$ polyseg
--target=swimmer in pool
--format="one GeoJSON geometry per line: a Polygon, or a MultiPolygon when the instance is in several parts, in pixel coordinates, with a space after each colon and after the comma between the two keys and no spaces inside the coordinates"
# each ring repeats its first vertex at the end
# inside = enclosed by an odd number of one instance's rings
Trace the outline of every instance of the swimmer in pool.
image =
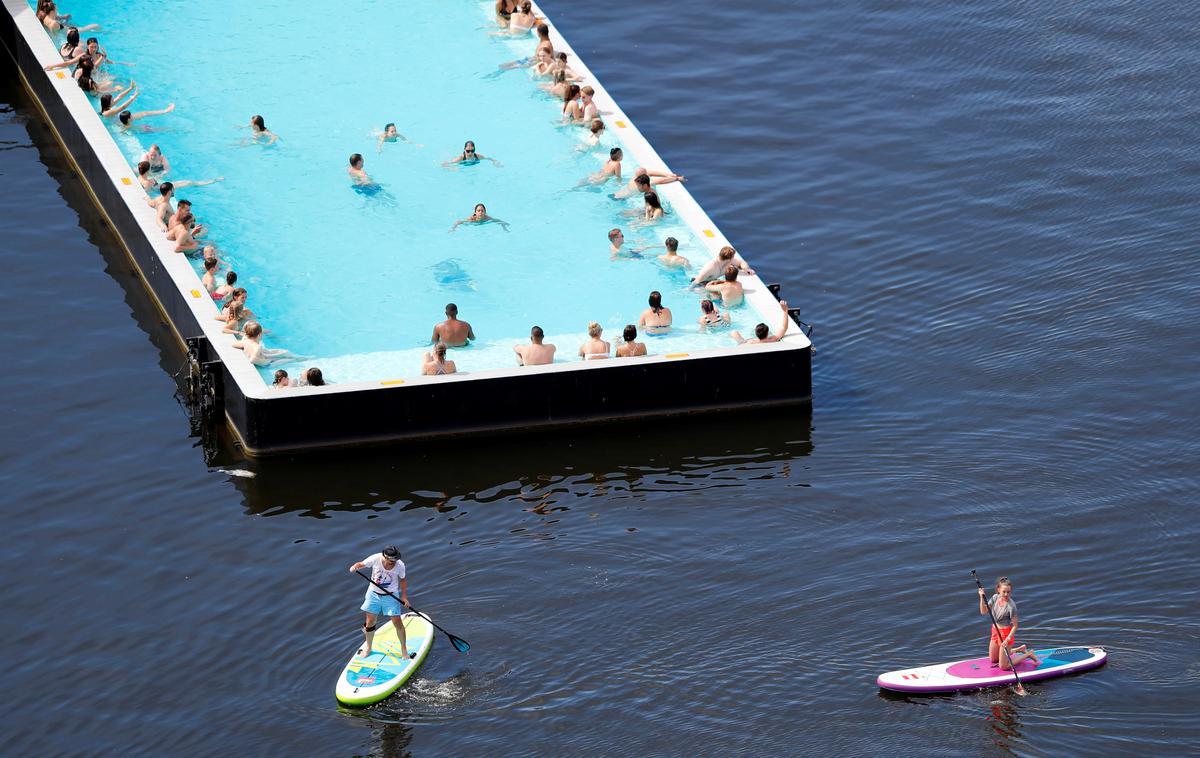
{"type": "MultiPolygon", "coordinates": [[[[138,163],[137,168],[139,176],[139,181],[146,191],[151,192],[157,189],[160,185],[159,181],[151,175],[151,164],[148,160],[143,160],[138,163]]],[[[211,180],[175,180],[171,182],[175,188],[181,188],[191,186],[205,186],[216,182],[223,181],[224,177],[218,177],[211,180]]]]}
{"type": "Polygon", "coordinates": [[[585,184],[598,185],[602,184],[612,179],[621,180],[621,162],[623,158],[623,151],[619,147],[615,147],[610,150],[610,157],[605,163],[600,172],[591,175],[580,183],[582,187],[585,184]]]}
{"type": "MultiPolygon", "coordinates": [[[[233,347],[242,349],[252,364],[256,366],[266,366],[278,360],[293,360],[301,358],[284,349],[265,348],[262,343],[263,327],[256,321],[248,321],[243,328],[244,339],[234,343],[233,347]]],[[[284,378],[287,376],[285,371],[284,378]]]]}
{"type": "Polygon", "coordinates": [[[379,185],[365,172],[363,156],[358,153],[354,153],[349,158],[349,165],[347,169],[347,173],[350,177],[354,185],[361,187],[378,187],[379,185]]]}
{"type": "Polygon", "coordinates": [[[742,284],[737,279],[739,269],[734,264],[728,264],[725,269],[725,277],[723,281],[710,282],[706,285],[706,289],[714,299],[719,299],[726,308],[737,306],[743,302],[744,290],[742,284]]]}
{"type": "Polygon", "coordinates": [[[275,388],[284,388],[290,386],[290,380],[287,370],[279,369],[274,372],[274,380],[272,386],[275,388]]]}
{"type": "Polygon", "coordinates": [[[484,160],[490,161],[495,167],[502,167],[502,164],[496,159],[477,153],[475,143],[471,140],[467,140],[464,145],[463,152],[457,157],[442,163],[443,167],[465,166],[476,165],[484,160]]]}
{"type": "Polygon", "coordinates": [[[549,26],[543,23],[536,27],[538,39],[532,56],[514,61],[504,63],[499,66],[500,71],[510,70],[516,68],[528,68],[538,62],[540,53],[544,52],[552,58],[554,54],[553,45],[549,39],[549,26]]]}
{"type": "MultiPolygon", "coordinates": [[[[51,0],[40,0],[37,7],[36,17],[50,33],[60,31],[71,18],[71,14],[60,14],[55,3],[51,0]]],[[[85,26],[75,27],[81,32],[101,29],[99,24],[90,24],[85,26]]]]}
{"type": "Polygon", "coordinates": [[[588,331],[589,339],[580,346],[578,355],[585,361],[603,359],[610,358],[611,348],[610,343],[601,339],[603,329],[597,321],[589,322],[588,331]]]}
{"type": "Polygon", "coordinates": [[[397,131],[395,123],[389,122],[385,126],[382,132],[374,133],[378,138],[377,153],[382,153],[382,149],[385,142],[393,143],[400,141],[412,144],[417,147],[423,147],[424,145],[418,143],[414,143],[405,136],[397,131]]]}
{"type": "MultiPolygon", "coordinates": [[[[192,205],[190,201],[185,199],[179,199],[177,203],[175,212],[167,219],[167,239],[174,240],[181,223],[180,218],[186,214],[191,214],[192,210],[192,205]]],[[[206,233],[206,228],[201,224],[197,223],[191,231],[193,237],[199,238],[206,233]]]]}
{"type": "Polygon", "coordinates": [[[731,323],[731,317],[727,312],[723,313],[716,306],[712,300],[708,299],[704,299],[700,301],[700,306],[702,313],[698,320],[700,332],[705,332],[712,329],[721,328],[727,326],[731,323]]]}
{"type": "Polygon", "coordinates": [[[422,375],[446,375],[456,373],[456,364],[451,360],[446,360],[447,346],[444,342],[438,342],[431,353],[426,353],[422,367],[422,375]]]}
{"type": "Polygon", "coordinates": [[[610,260],[615,260],[622,257],[629,258],[642,258],[641,252],[649,248],[643,248],[636,250],[624,248],[625,238],[623,232],[618,228],[614,228],[609,231],[607,236],[610,242],[610,260]]]}
{"type": "Polygon", "coordinates": [[[755,272],[737,254],[734,248],[730,246],[724,246],[719,251],[717,257],[708,262],[693,279],[691,283],[692,286],[704,286],[713,281],[719,281],[719,277],[727,265],[732,264],[737,266],[742,273],[752,276],[755,272]]]}
{"type": "Polygon", "coordinates": [[[77,27],[71,26],[66,29],[66,41],[60,46],[59,51],[61,58],[65,61],[75,58],[86,51],[86,46],[81,43],[80,33],[77,27]]]}
{"type": "Polygon", "coordinates": [[[519,37],[528,35],[536,24],[536,19],[532,11],[532,3],[527,0],[522,3],[506,3],[506,7],[511,9],[507,18],[500,15],[498,2],[497,16],[501,29],[490,33],[491,36],[519,37]]]}
{"type": "Polygon", "coordinates": [[[518,11],[518,4],[517,0],[496,0],[495,7],[495,11],[497,24],[501,27],[507,27],[511,20],[512,14],[518,11]]]}
{"type": "Polygon", "coordinates": [[[531,328],[530,345],[514,345],[513,349],[517,356],[518,366],[546,365],[553,363],[556,346],[552,344],[544,343],[544,332],[541,327],[536,325],[531,328]]]}
{"type": "Polygon", "coordinates": [[[475,206],[473,214],[469,217],[455,222],[449,231],[454,232],[459,225],[466,224],[474,224],[478,225],[490,223],[497,223],[501,225],[507,233],[510,229],[508,223],[497,218],[488,215],[484,204],[480,203],[475,206]]]}
{"type": "Polygon", "coordinates": [[[216,273],[219,263],[215,258],[206,258],[204,264],[205,272],[201,280],[202,284],[211,297],[217,286],[216,273]]]}
{"type": "Polygon", "coordinates": [[[576,146],[577,151],[586,151],[594,148],[600,146],[602,136],[605,130],[605,125],[601,119],[597,118],[592,120],[588,128],[588,133],[581,144],[576,146]]]}
{"type": "Polygon", "coordinates": [[[173,197],[174,187],[171,182],[162,182],[158,187],[159,197],[155,198],[149,197],[146,198],[147,204],[154,209],[156,222],[162,231],[166,232],[168,229],[168,219],[172,216],[173,210],[169,201],[173,197]]]}
{"type": "Polygon", "coordinates": [[[746,339],[736,330],[731,332],[731,336],[740,345],[770,343],[781,341],[786,333],[791,320],[787,310],[788,306],[786,302],[781,300],[779,304],[783,314],[783,321],[778,331],[773,335],[769,334],[769,327],[764,323],[759,323],[755,328],[755,338],[746,339]]]}
{"type": "Polygon", "coordinates": [[[169,162],[157,144],[151,144],[146,153],[144,153],[140,160],[149,163],[151,173],[152,172],[164,174],[170,171],[170,166],[169,162]]]}
{"type": "Polygon", "coordinates": [[[174,239],[176,243],[174,250],[177,253],[189,253],[197,250],[202,246],[193,238],[193,230],[195,226],[193,214],[185,211],[178,218],[179,222],[173,229],[174,236],[168,235],[169,239],[174,239]]]}
{"type": "MultiPolygon", "coordinates": [[[[122,132],[127,132],[131,130],[135,122],[148,117],[164,115],[172,112],[175,108],[175,104],[171,103],[165,108],[159,110],[155,110],[132,112],[128,110],[124,110],[119,113],[118,118],[122,126],[122,132]]],[[[138,128],[144,132],[155,131],[152,127],[142,125],[138,128]]]]}
{"type": "Polygon", "coordinates": [[[570,87],[570,83],[566,81],[565,74],[561,71],[551,73],[551,81],[548,83],[539,84],[539,87],[545,91],[553,98],[561,101],[566,95],[570,87]]]}
{"type": "Polygon", "coordinates": [[[570,124],[579,123],[582,119],[583,109],[579,102],[581,90],[578,84],[569,84],[563,96],[562,117],[562,122],[570,124]]]}
{"type": "Polygon", "coordinates": [[[136,82],[131,80],[130,84],[123,90],[114,95],[105,93],[101,95],[98,111],[102,117],[109,118],[128,108],[137,99],[140,94],[137,90],[136,82]],[[128,95],[127,99],[121,100],[128,95]]]}
{"type": "Polygon", "coordinates": [[[641,314],[638,323],[648,334],[659,335],[667,334],[671,330],[672,320],[672,314],[669,308],[663,307],[661,293],[653,290],[648,297],[649,307],[641,314]]]}
{"type": "Polygon", "coordinates": [[[665,213],[664,209],[657,193],[653,191],[646,191],[644,195],[645,208],[643,218],[638,226],[645,226],[650,225],[662,219],[665,213]]]}
{"type": "Polygon", "coordinates": [[[223,333],[232,334],[240,336],[244,333],[243,331],[246,318],[243,307],[239,304],[235,303],[230,306],[226,312],[225,325],[223,329],[223,333]]]}
{"type": "Polygon", "coordinates": [[[457,318],[458,308],[456,304],[450,303],[446,305],[444,312],[447,318],[434,326],[430,344],[436,344],[440,342],[452,347],[464,347],[472,340],[476,339],[470,324],[457,318]]]}
{"type": "Polygon", "coordinates": [[[552,75],[557,72],[562,72],[567,82],[580,82],[584,78],[572,70],[568,64],[568,54],[561,51],[553,54],[549,74],[552,75]]]}
{"type": "Polygon", "coordinates": [[[687,269],[690,265],[688,259],[678,254],[678,247],[679,243],[677,239],[673,237],[668,237],[664,242],[666,253],[657,257],[660,264],[669,269],[687,269]]]}
{"type": "MultiPolygon", "coordinates": [[[[277,135],[265,127],[265,121],[262,115],[253,115],[250,120],[249,123],[238,128],[249,128],[251,131],[251,135],[248,140],[258,144],[271,145],[279,140],[277,135]]],[[[247,145],[247,140],[242,142],[247,145]]]]}
{"type": "Polygon", "coordinates": [[[622,189],[615,193],[614,197],[620,199],[637,194],[643,194],[656,186],[676,182],[686,182],[686,177],[672,173],[649,170],[643,167],[638,167],[630,181],[622,189]]]}
{"type": "Polygon", "coordinates": [[[238,278],[237,273],[231,270],[226,273],[224,284],[220,285],[211,293],[214,301],[221,302],[225,300],[233,291],[238,278]]]}
{"type": "Polygon", "coordinates": [[[616,357],[635,357],[647,355],[647,346],[643,343],[637,342],[637,327],[631,324],[625,327],[623,331],[623,343],[617,346],[615,351],[616,357]]]}
{"type": "Polygon", "coordinates": [[[589,124],[598,119],[600,114],[598,108],[593,99],[595,92],[593,87],[589,86],[583,86],[580,91],[580,102],[582,106],[582,114],[579,122],[585,124],[589,124]]]}

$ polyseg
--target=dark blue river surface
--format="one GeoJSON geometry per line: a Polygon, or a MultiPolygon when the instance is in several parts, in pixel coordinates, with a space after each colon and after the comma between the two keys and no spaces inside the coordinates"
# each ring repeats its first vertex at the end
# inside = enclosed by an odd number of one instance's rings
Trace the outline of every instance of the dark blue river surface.
{"type": "MultiPolygon", "coordinates": [[[[0,81],[0,242],[8,290],[0,310],[3,357],[3,729],[9,754],[334,755],[1172,755],[1200,750],[1200,519],[1197,515],[1200,273],[1200,11],[1194,2],[944,2],[547,3],[547,10],[731,239],[815,326],[814,411],[582,430],[571,435],[246,462],[229,445],[200,445],[173,393],[181,355],[8,67],[0,81]],[[885,695],[874,684],[880,671],[983,654],[986,635],[969,569],[1013,576],[1026,640],[1039,645],[1103,644],[1112,656],[1103,670],[1033,685],[1024,699],[1007,690],[921,699],[885,695]],[[439,640],[419,676],[396,697],[361,713],[337,709],[333,680],[355,644],[363,588],[345,568],[390,541],[404,550],[413,601],[473,646],[464,657],[439,640]]],[[[336,93],[304,92],[324,104],[336,93]]]]}

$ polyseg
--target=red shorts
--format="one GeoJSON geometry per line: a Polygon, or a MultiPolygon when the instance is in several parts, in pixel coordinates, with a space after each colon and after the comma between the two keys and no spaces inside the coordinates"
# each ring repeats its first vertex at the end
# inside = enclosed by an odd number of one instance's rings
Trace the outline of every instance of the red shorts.
{"type": "Polygon", "coordinates": [[[990,641],[999,645],[1003,645],[1003,640],[1007,639],[1013,627],[1001,628],[999,630],[999,635],[997,632],[997,627],[993,624],[991,631],[990,641]]]}

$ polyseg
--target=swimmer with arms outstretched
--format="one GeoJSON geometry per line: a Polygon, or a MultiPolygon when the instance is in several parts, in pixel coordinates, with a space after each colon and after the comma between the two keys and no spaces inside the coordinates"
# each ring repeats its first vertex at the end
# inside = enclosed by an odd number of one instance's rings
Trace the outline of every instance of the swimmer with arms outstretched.
{"type": "Polygon", "coordinates": [[[478,225],[490,223],[496,223],[501,225],[507,233],[510,229],[508,223],[497,218],[488,215],[484,204],[480,203],[475,206],[473,214],[467,218],[455,222],[452,226],[449,231],[454,232],[459,225],[466,224],[473,224],[478,225]]]}
{"type": "Polygon", "coordinates": [[[385,142],[392,143],[399,141],[411,144],[417,147],[423,147],[424,145],[413,142],[405,136],[397,131],[395,123],[389,122],[385,126],[382,132],[376,132],[378,138],[377,153],[382,153],[382,149],[385,142]]]}
{"type": "Polygon", "coordinates": [[[127,109],[140,95],[135,81],[131,80],[128,87],[114,95],[106,93],[101,95],[99,105],[99,112],[102,117],[109,118],[127,109]],[[128,99],[123,100],[128,94],[128,99]]]}
{"type": "Polygon", "coordinates": [[[450,347],[464,347],[472,340],[476,339],[471,326],[468,322],[458,319],[458,307],[454,302],[446,305],[444,312],[447,318],[434,326],[430,344],[444,343],[450,347]]]}
{"type": "Polygon", "coordinates": [[[649,191],[652,187],[675,182],[686,182],[686,177],[668,172],[654,171],[639,166],[635,171],[633,176],[626,186],[614,194],[616,198],[620,199],[649,191]]]}
{"type": "Polygon", "coordinates": [[[472,140],[467,140],[464,145],[463,152],[457,157],[442,163],[442,167],[453,167],[457,165],[465,166],[476,165],[484,160],[491,161],[495,167],[502,167],[502,165],[498,160],[484,155],[477,152],[475,144],[472,140]]]}
{"type": "Polygon", "coordinates": [[[514,345],[513,349],[517,356],[518,364],[522,366],[545,365],[553,363],[556,348],[554,344],[544,343],[544,332],[541,327],[536,325],[531,328],[530,345],[514,345]]]}
{"type": "Polygon", "coordinates": [[[773,336],[769,332],[769,327],[764,323],[757,324],[755,328],[755,338],[746,339],[736,330],[732,331],[731,335],[736,342],[741,345],[772,343],[781,341],[785,335],[791,321],[786,300],[779,302],[782,313],[783,322],[777,332],[773,336]]]}
{"type": "MultiPolygon", "coordinates": [[[[128,110],[124,110],[119,113],[118,119],[122,125],[121,132],[127,132],[131,130],[135,122],[148,117],[164,115],[172,112],[175,108],[175,104],[173,102],[163,109],[134,112],[128,110]]],[[[152,127],[143,125],[139,128],[143,131],[153,131],[152,127]]]]}

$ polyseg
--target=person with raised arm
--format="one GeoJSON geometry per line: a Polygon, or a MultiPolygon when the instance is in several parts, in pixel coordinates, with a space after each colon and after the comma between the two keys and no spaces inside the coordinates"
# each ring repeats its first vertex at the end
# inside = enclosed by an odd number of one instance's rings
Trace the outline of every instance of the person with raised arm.
{"type": "Polygon", "coordinates": [[[783,321],[779,329],[774,335],[770,334],[768,326],[764,323],[757,324],[755,328],[755,337],[750,339],[744,339],[738,330],[731,331],[731,337],[740,345],[772,343],[781,341],[785,335],[790,324],[791,320],[788,310],[787,302],[780,300],[779,304],[782,312],[783,321]]]}
{"type": "MultiPolygon", "coordinates": [[[[119,113],[118,118],[122,126],[122,132],[128,132],[133,128],[133,124],[138,121],[145,118],[164,115],[173,112],[176,104],[172,103],[163,109],[132,112],[128,110],[124,110],[119,113]]],[[[139,128],[144,132],[153,131],[153,128],[142,124],[139,128]]]]}
{"type": "Polygon", "coordinates": [[[614,198],[621,199],[637,194],[643,194],[654,187],[675,182],[686,182],[686,177],[672,173],[652,170],[642,167],[638,167],[628,183],[621,189],[614,194],[614,198]]]}
{"type": "Polygon", "coordinates": [[[704,286],[713,281],[718,281],[726,267],[731,264],[737,266],[742,273],[752,276],[755,272],[738,255],[732,246],[724,246],[719,251],[717,257],[706,263],[692,280],[691,286],[704,286]]]}
{"type": "Polygon", "coordinates": [[[140,94],[137,90],[136,82],[131,80],[128,86],[115,95],[106,93],[101,95],[98,113],[105,118],[109,118],[128,108],[137,99],[140,94]],[[129,98],[122,100],[127,94],[129,98]]]}

